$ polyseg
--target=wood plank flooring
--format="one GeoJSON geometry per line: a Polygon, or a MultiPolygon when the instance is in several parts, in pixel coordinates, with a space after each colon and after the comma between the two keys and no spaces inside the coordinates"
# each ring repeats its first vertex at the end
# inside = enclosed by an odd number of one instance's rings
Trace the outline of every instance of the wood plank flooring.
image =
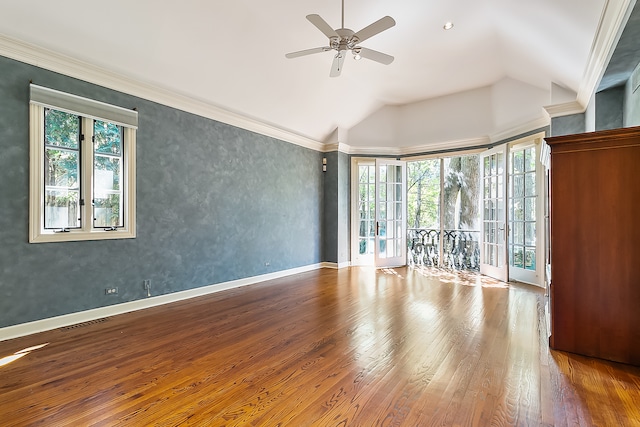
{"type": "Polygon", "coordinates": [[[0,343],[0,359],[12,356],[17,360],[0,367],[0,426],[13,426],[513,426],[640,426],[640,368],[552,351],[547,346],[543,291],[523,285],[510,285],[470,274],[459,275],[432,269],[352,269],[316,271],[119,316],[77,327],[51,331],[0,343]],[[48,345],[29,351],[22,350],[42,344],[48,345]]]}

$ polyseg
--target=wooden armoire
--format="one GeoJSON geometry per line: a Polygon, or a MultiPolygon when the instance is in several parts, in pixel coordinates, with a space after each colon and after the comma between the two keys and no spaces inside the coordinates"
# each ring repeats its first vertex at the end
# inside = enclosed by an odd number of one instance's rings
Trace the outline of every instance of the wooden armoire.
{"type": "Polygon", "coordinates": [[[551,282],[550,286],[551,328],[550,346],[554,349],[640,366],[640,127],[545,138],[551,149],[551,205],[551,282]]]}

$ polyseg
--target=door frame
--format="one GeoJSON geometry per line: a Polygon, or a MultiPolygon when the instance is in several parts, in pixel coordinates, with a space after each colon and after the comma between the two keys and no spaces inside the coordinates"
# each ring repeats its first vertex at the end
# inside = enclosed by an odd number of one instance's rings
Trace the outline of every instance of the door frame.
{"type": "Polygon", "coordinates": [[[363,157],[351,157],[351,164],[351,266],[397,267],[406,265],[407,261],[406,249],[406,224],[407,218],[406,197],[406,161],[387,158],[363,157]],[[375,193],[375,217],[374,226],[377,232],[378,210],[378,199],[379,195],[377,174],[378,172],[378,160],[390,163],[404,164],[403,181],[403,190],[402,194],[403,200],[402,214],[403,218],[402,231],[402,259],[401,263],[384,263],[380,264],[377,256],[377,252],[380,246],[378,233],[376,232],[374,238],[374,253],[361,255],[359,252],[359,242],[360,238],[359,233],[360,228],[359,205],[359,165],[366,165],[374,167],[376,176],[374,189],[375,193]]]}

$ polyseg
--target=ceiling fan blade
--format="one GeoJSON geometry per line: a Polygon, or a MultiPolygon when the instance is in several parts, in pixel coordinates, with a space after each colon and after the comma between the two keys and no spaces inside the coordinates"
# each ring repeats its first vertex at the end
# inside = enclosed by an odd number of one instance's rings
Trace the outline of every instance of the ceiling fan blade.
{"type": "Polygon", "coordinates": [[[317,47],[319,48],[314,48],[288,53],[284,56],[287,58],[295,58],[312,54],[324,52],[331,50],[333,50],[329,47],[317,47]]]}
{"type": "Polygon", "coordinates": [[[396,24],[395,20],[391,16],[386,16],[373,23],[354,34],[354,37],[358,39],[358,42],[361,42],[375,35],[392,27],[396,24]]]}
{"type": "Polygon", "coordinates": [[[330,74],[330,77],[336,77],[340,76],[342,69],[345,57],[346,56],[345,51],[340,51],[335,55],[332,66],[330,74]]]}
{"type": "Polygon", "coordinates": [[[307,19],[323,33],[329,38],[336,37],[340,38],[338,34],[323,18],[316,14],[311,14],[306,16],[307,19]]]}
{"type": "Polygon", "coordinates": [[[388,65],[392,63],[394,59],[394,57],[374,50],[361,47],[359,51],[360,55],[365,58],[381,63],[385,65],[388,65]]]}

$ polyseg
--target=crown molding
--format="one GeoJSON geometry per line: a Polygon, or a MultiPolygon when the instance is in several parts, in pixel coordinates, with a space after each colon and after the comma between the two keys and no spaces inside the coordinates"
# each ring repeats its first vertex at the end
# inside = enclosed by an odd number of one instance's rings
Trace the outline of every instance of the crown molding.
{"type": "Polygon", "coordinates": [[[227,110],[219,106],[189,97],[161,87],[149,84],[108,71],[86,62],[31,44],[14,39],[0,34],[0,55],[25,63],[95,84],[177,109],[244,129],[317,151],[324,151],[326,145],[315,140],[241,114],[227,110]]]}
{"type": "MultiPolygon", "coordinates": [[[[576,102],[580,105],[580,112],[584,112],[604,73],[621,34],[623,27],[627,21],[632,9],[635,0],[607,0],[594,38],[590,53],[587,67],[581,84],[579,88],[576,102]]],[[[557,117],[557,115],[552,114],[549,108],[545,107],[552,117],[557,117]]],[[[565,114],[573,114],[569,112],[565,114]]]]}
{"type": "Polygon", "coordinates": [[[360,147],[348,146],[345,144],[340,144],[341,151],[353,155],[376,156],[392,156],[401,157],[440,151],[462,149],[488,145],[492,141],[487,137],[476,138],[439,142],[413,146],[397,147],[360,147]]]}
{"type": "Polygon", "coordinates": [[[550,125],[551,119],[547,112],[543,108],[543,116],[525,123],[521,124],[497,133],[491,135],[490,138],[491,142],[498,142],[503,141],[510,138],[517,137],[532,131],[546,127],[550,125]]]}
{"type": "Polygon", "coordinates": [[[544,106],[544,110],[546,111],[550,118],[554,118],[574,114],[578,114],[582,113],[587,109],[577,100],[573,101],[552,105],[544,106]]]}

